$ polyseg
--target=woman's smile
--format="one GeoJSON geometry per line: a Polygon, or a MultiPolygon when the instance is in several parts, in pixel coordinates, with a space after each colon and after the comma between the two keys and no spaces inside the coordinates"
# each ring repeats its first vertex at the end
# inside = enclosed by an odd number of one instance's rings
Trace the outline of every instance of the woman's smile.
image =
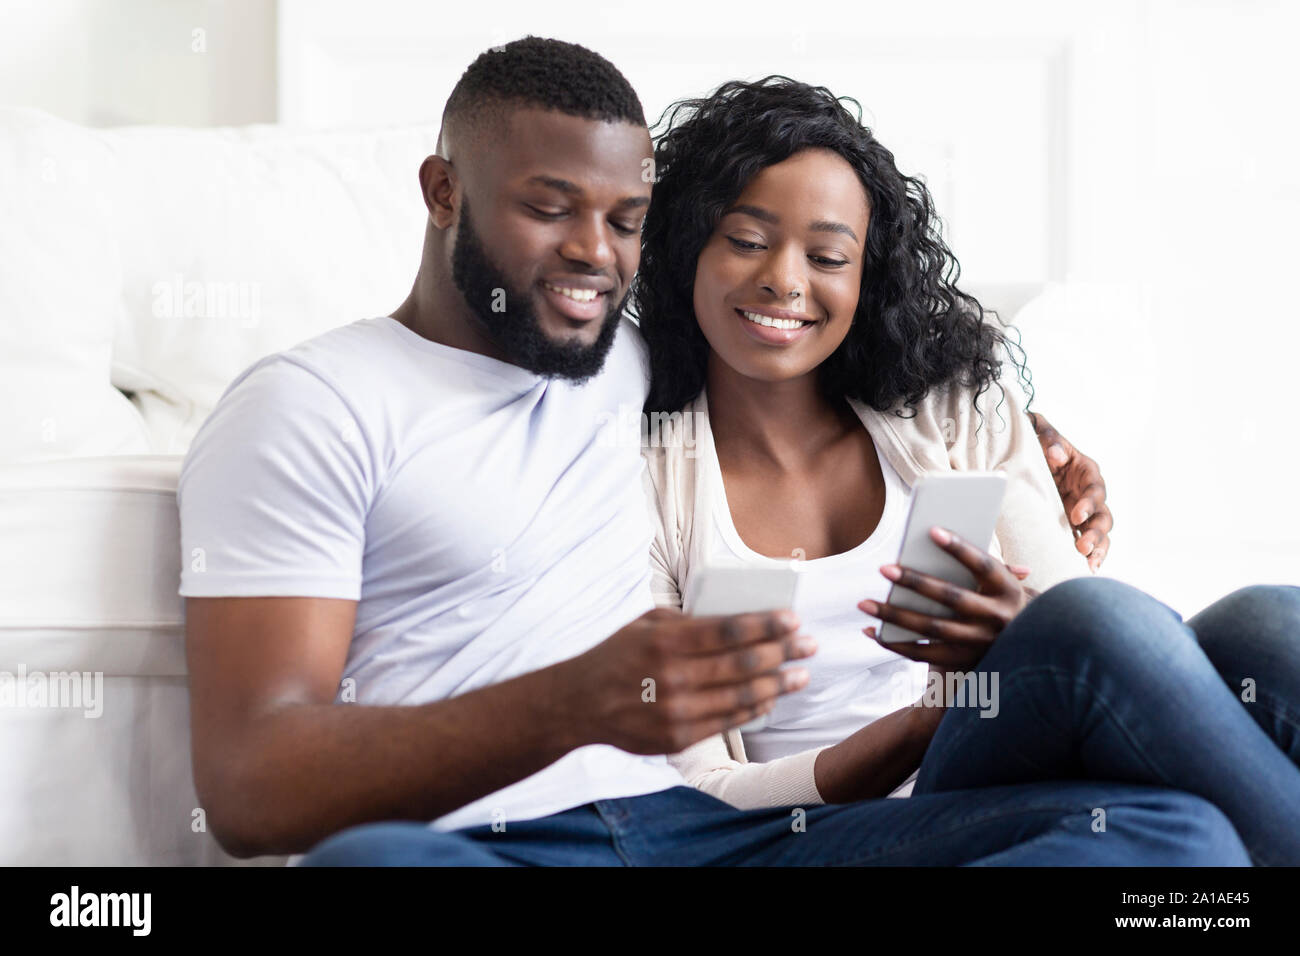
{"type": "Polygon", "coordinates": [[[777,346],[786,345],[796,341],[809,333],[818,324],[816,320],[802,317],[795,311],[765,307],[735,308],[748,333],[763,343],[777,346]]]}

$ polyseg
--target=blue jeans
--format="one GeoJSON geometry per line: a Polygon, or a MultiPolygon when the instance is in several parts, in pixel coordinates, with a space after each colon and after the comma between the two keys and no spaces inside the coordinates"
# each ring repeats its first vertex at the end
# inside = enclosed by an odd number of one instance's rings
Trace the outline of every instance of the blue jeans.
{"type": "Polygon", "coordinates": [[[1176,611],[1133,587],[1111,579],[1085,578],[1064,582],[1036,598],[1006,628],[977,668],[1000,676],[1000,711],[994,719],[981,719],[974,708],[954,708],[945,717],[921,764],[915,794],[1051,779],[1113,780],[1169,787],[1208,799],[1228,816],[1257,865],[1300,865],[1300,587],[1257,586],[1238,589],[1184,622],[1176,611]]]}
{"type": "Polygon", "coordinates": [[[1293,821],[1300,820],[1300,770],[1296,769],[1300,666],[1295,648],[1300,624],[1300,588],[1249,588],[1232,594],[1184,624],[1175,611],[1116,580],[1087,578],[1063,583],[1038,597],[1005,629],[976,671],[998,677],[998,716],[982,718],[980,707],[950,708],[923,759],[914,796],[841,805],[740,811],[688,786],[632,798],[604,800],[535,820],[442,833],[417,823],[394,822],[360,825],[328,838],[304,858],[302,865],[1236,865],[1300,862],[1293,821]],[[1231,689],[1248,677],[1255,680],[1256,700],[1244,704],[1231,689]]]}

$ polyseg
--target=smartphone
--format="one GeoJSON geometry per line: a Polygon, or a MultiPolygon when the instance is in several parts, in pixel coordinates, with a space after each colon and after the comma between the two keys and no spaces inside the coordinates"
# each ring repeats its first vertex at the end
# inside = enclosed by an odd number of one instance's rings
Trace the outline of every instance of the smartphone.
{"type": "MultiPolygon", "coordinates": [[[[1006,477],[1003,472],[965,472],[924,476],[914,486],[898,564],[947,581],[967,589],[975,589],[976,581],[972,572],[932,540],[929,530],[936,525],[949,530],[977,547],[987,549],[992,540],[1005,491],[1006,477]]],[[[894,583],[886,602],[894,606],[938,617],[952,617],[955,613],[947,606],[894,583]]],[[[881,643],[929,642],[927,638],[890,622],[882,622],[880,632],[881,643]]]]}
{"type": "MultiPolygon", "coordinates": [[[[780,610],[793,607],[799,575],[793,566],[762,567],[714,565],[704,567],[690,575],[683,604],[683,612],[693,616],[719,616],[780,610]]],[[[743,733],[755,732],[766,726],[768,715],[761,715],[738,728],[743,733]]]]}

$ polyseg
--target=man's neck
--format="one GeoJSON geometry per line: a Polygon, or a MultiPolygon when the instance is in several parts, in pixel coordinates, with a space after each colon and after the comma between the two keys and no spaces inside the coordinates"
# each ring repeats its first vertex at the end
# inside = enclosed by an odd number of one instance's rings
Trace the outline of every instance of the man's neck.
{"type": "Polygon", "coordinates": [[[482,330],[450,276],[429,274],[422,268],[408,297],[392,314],[393,318],[420,336],[443,345],[487,356],[505,362],[511,361],[482,330]]]}

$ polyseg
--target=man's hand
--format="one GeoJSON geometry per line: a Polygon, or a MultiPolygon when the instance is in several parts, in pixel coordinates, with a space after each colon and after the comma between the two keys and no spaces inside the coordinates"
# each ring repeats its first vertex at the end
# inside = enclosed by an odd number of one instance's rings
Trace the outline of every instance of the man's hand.
{"type": "Polygon", "coordinates": [[[1080,452],[1039,413],[1029,412],[1030,416],[1070,522],[1076,532],[1076,548],[1087,557],[1091,570],[1096,571],[1105,559],[1110,545],[1109,533],[1113,526],[1113,516],[1106,502],[1106,487],[1097,462],[1080,452]]]}
{"type": "Polygon", "coordinates": [[[805,668],[778,669],[785,662],[811,656],[817,648],[813,638],[798,634],[798,619],[788,611],[720,617],[688,617],[673,609],[660,608],[642,616],[589,651],[562,665],[571,705],[595,742],[607,743],[632,753],[653,755],[677,753],[704,738],[742,724],[771,710],[779,696],[803,688],[810,678],[805,668]]]}

